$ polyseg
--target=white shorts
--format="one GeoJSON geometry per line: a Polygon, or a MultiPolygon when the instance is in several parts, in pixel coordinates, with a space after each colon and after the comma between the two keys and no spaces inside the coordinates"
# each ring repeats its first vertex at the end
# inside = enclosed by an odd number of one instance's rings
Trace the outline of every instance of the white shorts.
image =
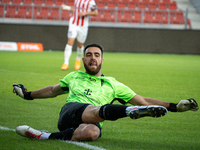
{"type": "Polygon", "coordinates": [[[77,26],[72,24],[69,24],[68,34],[68,38],[77,38],[77,39],[80,43],[84,43],[86,40],[88,32],[88,27],[77,26]]]}

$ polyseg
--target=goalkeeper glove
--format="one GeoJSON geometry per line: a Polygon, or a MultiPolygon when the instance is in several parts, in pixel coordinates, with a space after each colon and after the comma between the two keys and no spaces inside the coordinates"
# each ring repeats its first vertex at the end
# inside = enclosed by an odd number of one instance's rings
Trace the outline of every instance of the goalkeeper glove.
{"type": "Polygon", "coordinates": [[[27,92],[27,90],[24,85],[20,84],[16,85],[18,84],[13,84],[14,90],[13,88],[13,93],[17,93],[15,94],[18,95],[24,99],[29,100],[33,100],[33,98],[31,96],[31,92],[27,92]]]}
{"type": "Polygon", "coordinates": [[[189,111],[187,110],[197,111],[199,108],[197,102],[193,99],[192,98],[190,99],[182,100],[176,105],[177,111],[178,112],[189,111]]]}

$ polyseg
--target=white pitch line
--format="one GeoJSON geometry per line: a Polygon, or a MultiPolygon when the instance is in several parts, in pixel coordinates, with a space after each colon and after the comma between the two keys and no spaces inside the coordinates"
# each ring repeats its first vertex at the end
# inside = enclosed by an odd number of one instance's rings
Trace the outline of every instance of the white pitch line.
{"type": "Polygon", "coordinates": [[[13,131],[15,132],[15,129],[11,129],[6,127],[0,126],[1,131],[2,130],[13,131]]]}
{"type": "MultiPolygon", "coordinates": [[[[76,145],[82,147],[93,150],[107,150],[103,148],[101,148],[97,146],[90,145],[86,143],[80,142],[67,141],[63,141],[59,140],[62,142],[66,142],[67,143],[76,145]]],[[[0,126],[0,129],[3,130],[10,131],[14,131],[15,133],[15,129],[11,129],[7,127],[0,126]]]]}
{"type": "Polygon", "coordinates": [[[106,150],[106,149],[95,146],[87,144],[87,143],[80,142],[66,141],[62,141],[64,142],[76,145],[82,147],[93,150],[106,150]]]}

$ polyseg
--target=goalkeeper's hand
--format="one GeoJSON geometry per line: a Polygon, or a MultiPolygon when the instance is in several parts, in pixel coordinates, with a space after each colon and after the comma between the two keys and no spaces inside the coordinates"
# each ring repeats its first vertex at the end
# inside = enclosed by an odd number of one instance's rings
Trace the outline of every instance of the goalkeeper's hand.
{"type": "Polygon", "coordinates": [[[193,99],[192,98],[190,99],[182,100],[176,105],[177,111],[178,112],[189,111],[187,110],[197,111],[199,108],[197,102],[193,99]]]}
{"type": "Polygon", "coordinates": [[[29,100],[33,100],[33,98],[31,96],[31,92],[27,92],[27,90],[24,85],[20,84],[16,85],[18,84],[13,84],[14,89],[13,87],[13,93],[17,93],[15,94],[18,95],[24,99],[29,100]]]}

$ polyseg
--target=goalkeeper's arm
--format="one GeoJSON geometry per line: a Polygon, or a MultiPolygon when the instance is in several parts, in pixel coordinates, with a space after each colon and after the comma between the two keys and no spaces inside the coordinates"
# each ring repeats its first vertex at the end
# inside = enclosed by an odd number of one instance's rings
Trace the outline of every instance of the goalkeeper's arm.
{"type": "Polygon", "coordinates": [[[13,92],[20,96],[21,97],[27,100],[31,100],[39,98],[50,98],[55,97],[59,95],[64,94],[64,91],[61,89],[60,84],[59,84],[52,86],[48,86],[44,88],[34,91],[32,91],[28,92],[24,85],[20,84],[19,85],[15,84],[13,84],[14,90],[13,88],[13,92]]]}
{"type": "Polygon", "coordinates": [[[169,110],[167,111],[176,112],[182,112],[190,110],[195,111],[197,111],[199,108],[197,102],[193,99],[192,98],[190,99],[181,100],[179,103],[172,103],[166,102],[159,100],[156,99],[143,97],[139,95],[135,95],[129,102],[130,104],[135,105],[158,105],[166,107],[169,110]]]}

